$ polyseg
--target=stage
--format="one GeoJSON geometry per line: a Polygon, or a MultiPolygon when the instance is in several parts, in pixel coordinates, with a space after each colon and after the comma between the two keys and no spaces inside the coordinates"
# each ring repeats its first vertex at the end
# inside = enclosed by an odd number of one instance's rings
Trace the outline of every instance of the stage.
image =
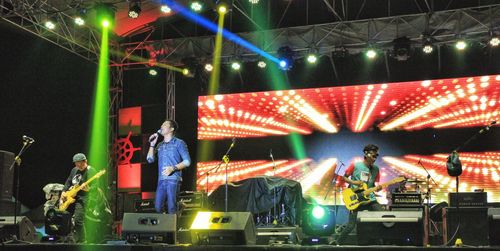
{"type": "Polygon", "coordinates": [[[71,250],[79,251],[83,250],[104,251],[124,250],[131,251],[146,251],[153,250],[157,251],[162,250],[201,250],[213,251],[224,250],[268,250],[278,250],[282,251],[289,250],[364,250],[368,251],[383,250],[403,250],[407,251],[424,249],[439,250],[469,250],[476,249],[485,250],[500,250],[500,247],[441,247],[437,246],[424,248],[425,247],[405,246],[387,246],[383,245],[379,246],[342,246],[320,245],[309,246],[293,245],[255,245],[235,246],[227,245],[223,246],[219,245],[207,246],[175,245],[164,245],[160,244],[148,245],[129,245],[131,244],[115,245],[110,244],[92,245],[62,244],[21,244],[19,245],[3,245],[1,249],[4,250],[35,250],[54,251],[71,250]]]}

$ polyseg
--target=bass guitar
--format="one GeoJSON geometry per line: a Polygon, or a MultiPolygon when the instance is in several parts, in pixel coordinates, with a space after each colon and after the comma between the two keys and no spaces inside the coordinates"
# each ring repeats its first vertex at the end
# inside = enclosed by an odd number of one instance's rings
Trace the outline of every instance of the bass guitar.
{"type": "MultiPolygon", "coordinates": [[[[343,190],[342,193],[344,203],[347,209],[351,210],[355,210],[357,208],[361,205],[367,204],[371,202],[369,197],[370,193],[374,192],[378,187],[368,188],[365,182],[361,187],[355,188],[348,188],[343,190]]],[[[378,185],[384,188],[390,185],[402,182],[406,180],[405,177],[397,177],[388,182],[378,185]]]]}
{"type": "Polygon", "coordinates": [[[102,176],[106,172],[105,170],[101,170],[92,177],[85,182],[79,185],[75,185],[71,187],[68,191],[64,192],[65,201],[62,202],[59,206],[59,210],[64,211],[66,211],[69,206],[76,201],[75,197],[79,191],[86,187],[94,180],[102,176]]]}

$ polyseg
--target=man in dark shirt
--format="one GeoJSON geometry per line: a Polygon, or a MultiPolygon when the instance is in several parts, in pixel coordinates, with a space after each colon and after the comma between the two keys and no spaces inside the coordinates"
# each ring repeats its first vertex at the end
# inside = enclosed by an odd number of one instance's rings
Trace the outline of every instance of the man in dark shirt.
{"type": "MultiPolygon", "coordinates": [[[[79,185],[83,183],[96,174],[95,170],[88,165],[86,156],[82,153],[78,153],[73,156],[73,160],[75,167],[71,170],[70,174],[67,179],[61,196],[61,202],[64,202],[66,199],[66,193],[72,186],[79,185]]],[[[74,221],[75,241],[79,243],[85,242],[85,229],[84,225],[85,211],[85,206],[87,203],[88,198],[88,194],[92,186],[87,186],[78,192],[75,198],[76,201],[68,208],[68,211],[72,213],[74,221]]]]}

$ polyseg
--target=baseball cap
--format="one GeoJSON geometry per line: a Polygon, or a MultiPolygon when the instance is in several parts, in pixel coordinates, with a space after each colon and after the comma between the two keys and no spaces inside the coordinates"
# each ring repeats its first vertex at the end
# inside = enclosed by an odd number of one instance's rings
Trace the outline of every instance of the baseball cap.
{"type": "Polygon", "coordinates": [[[82,153],[78,153],[74,155],[73,158],[73,162],[82,161],[87,159],[85,155],[82,153]]]}

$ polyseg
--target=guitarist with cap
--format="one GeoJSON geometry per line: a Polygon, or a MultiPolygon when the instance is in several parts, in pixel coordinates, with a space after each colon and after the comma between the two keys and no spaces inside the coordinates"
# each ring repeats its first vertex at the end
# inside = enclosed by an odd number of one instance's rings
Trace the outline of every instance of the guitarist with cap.
{"type": "MultiPolygon", "coordinates": [[[[61,203],[60,207],[68,198],[67,192],[73,187],[80,185],[92,177],[97,173],[95,169],[88,165],[86,156],[82,153],[78,153],[73,156],[73,160],[75,167],[71,170],[70,174],[67,179],[61,196],[61,203]]],[[[73,214],[74,223],[75,241],[79,243],[85,242],[85,229],[84,225],[85,211],[85,207],[87,203],[89,191],[98,186],[92,185],[96,183],[90,183],[90,185],[84,187],[76,194],[75,198],[75,202],[69,206],[68,211],[73,214]]]]}
{"type": "MultiPolygon", "coordinates": [[[[363,148],[364,156],[364,161],[351,164],[346,170],[345,175],[342,177],[345,182],[349,184],[349,187],[359,187],[366,183],[368,188],[375,188],[375,191],[379,191],[383,188],[380,185],[376,186],[380,178],[379,167],[375,163],[378,156],[378,146],[372,144],[368,144],[363,148]]],[[[337,239],[330,242],[333,245],[342,245],[349,233],[355,228],[357,220],[357,212],[365,210],[374,211],[384,211],[383,207],[377,202],[374,193],[369,193],[369,202],[358,207],[350,212],[348,223],[342,231],[337,239]]]]}

